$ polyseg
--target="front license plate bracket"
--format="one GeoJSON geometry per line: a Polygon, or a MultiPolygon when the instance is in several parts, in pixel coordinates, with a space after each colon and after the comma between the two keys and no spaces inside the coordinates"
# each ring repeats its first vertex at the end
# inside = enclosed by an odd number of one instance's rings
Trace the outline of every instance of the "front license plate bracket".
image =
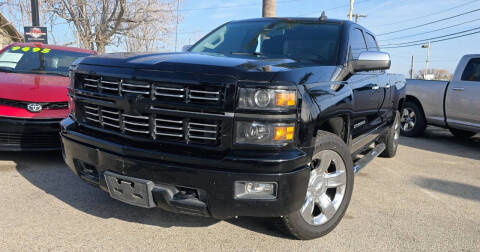
{"type": "Polygon", "coordinates": [[[148,208],[152,208],[157,206],[153,200],[152,191],[154,187],[154,183],[152,181],[135,178],[130,177],[121,175],[109,171],[105,171],[104,175],[109,192],[110,196],[115,199],[123,202],[129,204],[141,207],[148,208]]]}

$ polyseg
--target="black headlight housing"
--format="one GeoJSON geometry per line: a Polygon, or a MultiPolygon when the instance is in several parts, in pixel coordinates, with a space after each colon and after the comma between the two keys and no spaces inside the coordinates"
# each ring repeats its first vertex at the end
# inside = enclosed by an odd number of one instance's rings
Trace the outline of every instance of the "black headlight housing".
{"type": "Polygon", "coordinates": [[[277,147],[285,146],[294,142],[296,131],[296,125],[297,107],[299,103],[299,99],[296,85],[276,85],[254,84],[248,84],[240,85],[238,90],[236,102],[234,133],[234,143],[238,145],[257,145],[277,147]]]}

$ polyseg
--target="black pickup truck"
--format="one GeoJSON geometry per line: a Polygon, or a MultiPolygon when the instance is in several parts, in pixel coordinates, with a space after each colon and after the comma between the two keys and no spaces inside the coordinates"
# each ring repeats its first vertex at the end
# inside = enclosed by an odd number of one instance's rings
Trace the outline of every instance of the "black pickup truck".
{"type": "Polygon", "coordinates": [[[404,98],[405,81],[403,76],[384,73],[390,66],[389,54],[380,52],[373,34],[354,22],[321,18],[268,18],[229,22],[211,32],[184,53],[157,53],[153,54],[119,53],[85,58],[73,63],[70,74],[70,116],[61,123],[64,160],[80,178],[105,190],[115,199],[141,207],[157,207],[170,211],[223,219],[240,216],[275,217],[285,230],[299,239],[312,239],[330,232],[342,219],[351,198],[356,172],[377,156],[393,157],[397,149],[399,133],[399,109],[404,98]]]}

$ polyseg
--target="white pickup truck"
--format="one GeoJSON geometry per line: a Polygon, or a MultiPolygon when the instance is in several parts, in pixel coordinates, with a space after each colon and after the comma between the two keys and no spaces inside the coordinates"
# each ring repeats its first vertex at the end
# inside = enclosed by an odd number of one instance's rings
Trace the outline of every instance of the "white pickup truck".
{"type": "Polygon", "coordinates": [[[480,132],[480,54],[463,56],[456,69],[451,81],[435,81],[408,79],[406,90],[406,100],[403,105],[401,120],[402,126],[401,131],[402,135],[412,137],[421,135],[425,129],[426,125],[433,125],[448,128],[456,137],[469,138],[480,132]]]}

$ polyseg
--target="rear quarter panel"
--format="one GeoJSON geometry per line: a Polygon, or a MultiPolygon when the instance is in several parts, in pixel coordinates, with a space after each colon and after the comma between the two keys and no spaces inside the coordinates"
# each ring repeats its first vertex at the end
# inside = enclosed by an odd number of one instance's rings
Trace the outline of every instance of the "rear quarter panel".
{"type": "Polygon", "coordinates": [[[413,97],[419,101],[423,109],[427,122],[427,123],[436,125],[441,126],[445,126],[444,113],[444,98],[445,92],[448,82],[446,81],[435,81],[425,80],[407,79],[406,91],[407,99],[413,97]]]}

